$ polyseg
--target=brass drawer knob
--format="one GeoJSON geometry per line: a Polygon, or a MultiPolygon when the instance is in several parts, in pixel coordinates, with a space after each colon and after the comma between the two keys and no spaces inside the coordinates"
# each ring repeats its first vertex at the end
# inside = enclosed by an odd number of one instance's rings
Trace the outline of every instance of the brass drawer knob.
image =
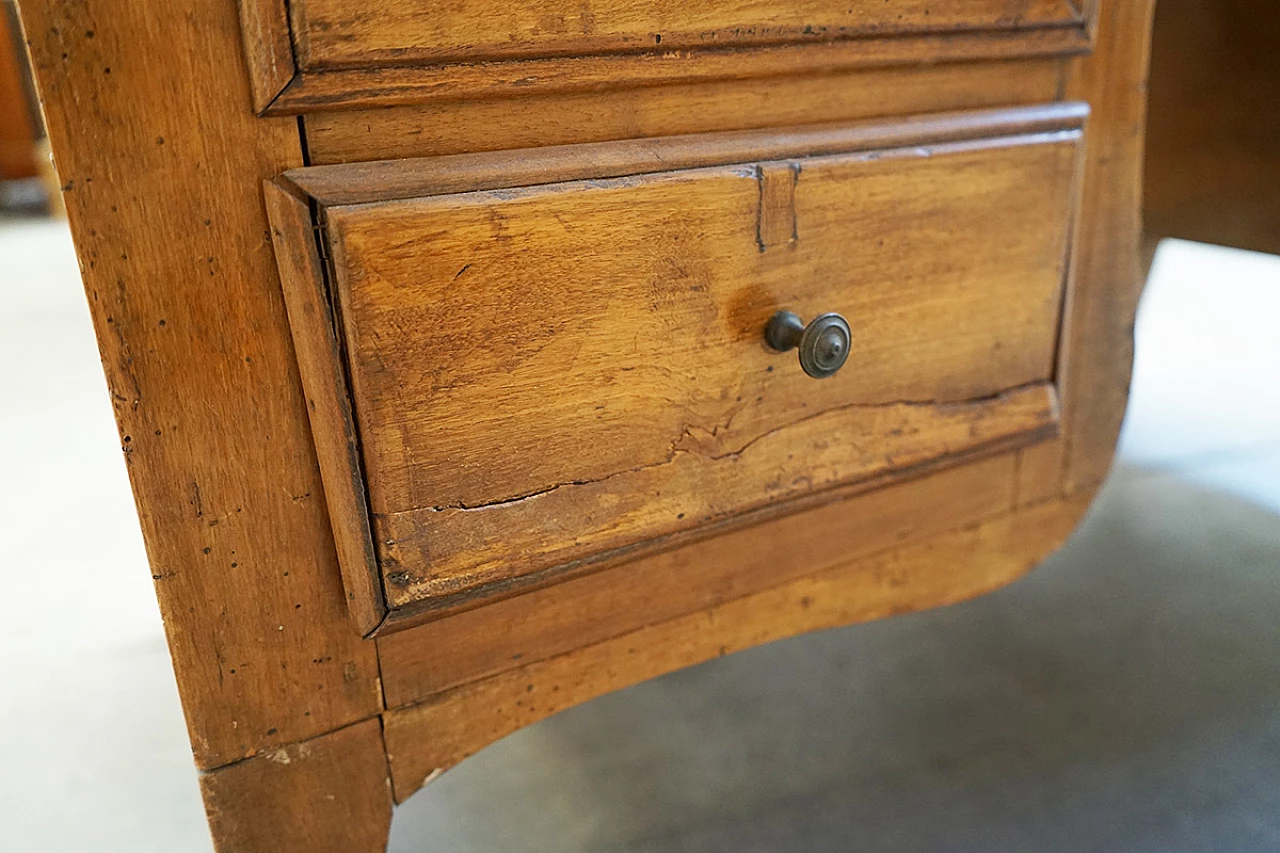
{"type": "Polygon", "coordinates": [[[780,311],[772,317],[765,330],[765,338],[770,347],[782,353],[798,347],[800,364],[805,373],[814,378],[825,378],[833,375],[841,369],[847,360],[851,346],[851,329],[846,319],[836,313],[823,314],[815,318],[806,326],[798,315],[789,311],[780,311]]]}

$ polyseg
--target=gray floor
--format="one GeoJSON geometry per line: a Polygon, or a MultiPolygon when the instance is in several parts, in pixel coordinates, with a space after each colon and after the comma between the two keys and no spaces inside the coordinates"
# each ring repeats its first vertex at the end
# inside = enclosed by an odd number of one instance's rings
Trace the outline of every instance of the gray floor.
{"type": "MultiPolygon", "coordinates": [[[[1162,250],[1143,308],[1134,395],[1120,467],[1084,526],[1067,548],[1024,581],[984,599],[954,608],[775,643],[611,695],[520,732],[445,775],[397,812],[394,851],[787,851],[1055,850],[1280,851],[1280,385],[1273,376],[1280,361],[1280,259],[1172,243],[1162,250]]],[[[61,225],[0,222],[0,363],[9,367],[0,404],[0,445],[10,449],[0,486],[0,555],[6,593],[0,606],[0,851],[209,851],[195,779],[75,266],[61,225]],[[55,626],[36,605],[55,593],[64,603],[64,621],[55,626]]]]}

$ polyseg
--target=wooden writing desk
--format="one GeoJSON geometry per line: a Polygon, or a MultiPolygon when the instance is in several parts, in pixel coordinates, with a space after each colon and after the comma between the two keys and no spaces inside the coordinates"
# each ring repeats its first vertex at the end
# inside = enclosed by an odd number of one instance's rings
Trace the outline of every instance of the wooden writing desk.
{"type": "Polygon", "coordinates": [[[1125,403],[1138,275],[1140,168],[1150,3],[1139,0],[907,0],[641,4],[378,1],[360,10],[335,0],[176,0],[170,3],[25,1],[22,11],[218,849],[372,851],[384,846],[393,802],[505,733],[610,690],[775,638],[957,602],[1012,581],[1065,540],[1107,471],[1125,403]]]}

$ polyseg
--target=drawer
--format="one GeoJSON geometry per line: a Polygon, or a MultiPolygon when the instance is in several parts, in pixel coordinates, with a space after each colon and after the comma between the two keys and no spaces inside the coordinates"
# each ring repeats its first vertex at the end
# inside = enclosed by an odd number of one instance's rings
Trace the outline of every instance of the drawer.
{"type": "Polygon", "coordinates": [[[534,90],[589,90],[692,80],[732,80],[860,66],[1070,54],[1089,49],[1095,0],[740,0],[730,3],[702,0],[637,3],[626,0],[593,0],[587,3],[389,0],[358,5],[342,0],[244,0],[239,6],[259,110],[270,112],[299,112],[343,106],[526,94],[534,90]]]}
{"type": "Polygon", "coordinates": [[[589,3],[498,3],[493,0],[468,0],[446,4],[425,0],[400,0],[355,6],[346,0],[296,0],[290,5],[300,61],[312,68],[419,62],[457,62],[534,57],[586,55],[644,51],[658,48],[668,51],[830,41],[843,38],[945,32],[1025,30],[1076,25],[1082,17],[1075,0],[739,0],[731,4],[713,0],[638,3],[633,0],[595,0],[589,3]]]}
{"type": "Polygon", "coordinates": [[[300,169],[278,181],[271,209],[286,297],[344,571],[394,614],[445,612],[889,481],[1055,435],[1058,421],[1055,365],[1085,107],[1059,106],[870,123],[300,169]],[[836,312],[848,323],[847,360],[834,376],[808,376],[796,351],[780,352],[766,342],[765,329],[781,310],[809,319],[836,312]]]}

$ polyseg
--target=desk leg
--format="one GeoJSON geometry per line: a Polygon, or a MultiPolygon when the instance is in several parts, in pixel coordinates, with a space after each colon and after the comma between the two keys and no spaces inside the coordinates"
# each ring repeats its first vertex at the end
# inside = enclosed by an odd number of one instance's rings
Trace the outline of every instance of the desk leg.
{"type": "Polygon", "coordinates": [[[200,780],[217,853],[382,853],[386,847],[393,808],[380,720],[375,718],[206,773],[200,780]]]}

